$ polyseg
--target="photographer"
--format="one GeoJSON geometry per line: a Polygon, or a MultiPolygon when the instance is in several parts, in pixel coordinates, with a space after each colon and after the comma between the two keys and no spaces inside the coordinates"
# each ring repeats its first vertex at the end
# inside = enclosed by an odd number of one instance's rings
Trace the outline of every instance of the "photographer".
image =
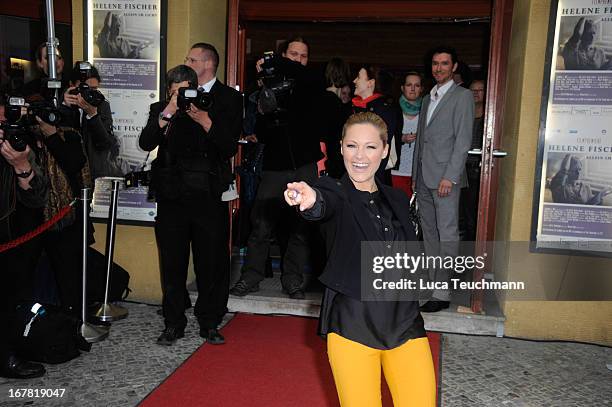
{"type": "Polygon", "coordinates": [[[306,67],[310,50],[302,37],[294,37],[287,41],[281,49],[281,57],[275,57],[268,61],[260,60],[257,64],[258,72],[264,72],[263,82],[265,87],[260,90],[255,133],[259,142],[265,145],[262,176],[251,215],[252,231],[248,240],[247,256],[240,279],[230,291],[232,295],[243,296],[259,290],[259,282],[263,280],[272,237],[278,226],[284,226],[284,236],[279,237],[283,262],[281,281],[284,290],[292,299],[303,299],[303,266],[308,263],[308,225],[284,204],[283,193],[287,183],[300,179],[312,183],[317,177],[317,161],[322,158],[319,140],[326,132],[321,127],[318,107],[323,91],[319,78],[306,67]],[[266,95],[275,88],[285,89],[275,95],[279,107],[273,111],[263,111],[269,104],[266,95]]]}
{"type": "MultiPolygon", "coordinates": [[[[11,110],[11,120],[15,121],[12,114],[23,115],[14,124],[19,128],[20,136],[35,153],[43,174],[49,179],[49,194],[42,211],[34,212],[30,218],[35,226],[50,220],[77,197],[84,186],[89,187],[91,183],[87,161],[78,131],[68,127],[62,127],[43,121],[41,117],[50,122],[60,114],[49,105],[23,106],[23,98],[10,98],[13,104],[9,106],[11,110]]],[[[34,241],[28,250],[28,255],[24,257],[24,269],[35,270],[42,252],[46,253],[55,278],[61,306],[65,312],[80,318],[81,292],[81,231],[76,209],[73,207],[70,212],[34,241]]]]}
{"type": "Polygon", "coordinates": [[[122,177],[129,169],[128,165],[123,165],[118,157],[119,151],[119,143],[113,132],[113,123],[111,109],[109,103],[98,90],[101,80],[97,69],[87,62],[77,62],[72,72],[70,86],[64,94],[63,99],[63,104],[60,110],[64,118],[63,122],[79,130],[81,134],[88,158],[91,173],[92,181],[99,177],[108,176],[122,177]]]}
{"type": "MultiPolygon", "coordinates": [[[[34,162],[34,155],[28,146],[22,151],[16,151],[4,137],[4,132],[0,130],[0,245],[22,235],[37,226],[32,217],[43,207],[47,199],[48,187],[47,181],[42,175],[40,169],[34,162]]],[[[5,330],[0,337],[0,376],[10,378],[32,378],[42,376],[46,371],[41,364],[25,361],[16,356],[14,352],[20,334],[15,327],[19,325],[15,310],[19,304],[32,301],[32,269],[27,267],[27,254],[35,243],[31,241],[0,253],[0,262],[2,269],[0,276],[0,316],[5,330]]],[[[5,122],[4,105],[0,100],[0,121],[5,122]]]]}
{"type": "Polygon", "coordinates": [[[198,291],[198,298],[193,311],[200,325],[200,336],[212,344],[222,344],[225,340],[217,329],[227,311],[230,265],[228,204],[221,201],[221,196],[231,183],[231,169],[229,159],[236,153],[242,118],[242,98],[239,93],[221,83],[215,76],[219,60],[217,50],[211,44],[200,43],[193,45],[185,61],[192,66],[179,65],[166,73],[167,101],[151,104],[148,122],[140,135],[139,144],[142,149],[150,151],[159,146],[157,157],[152,166],[152,185],[157,203],[157,214],[155,226],[156,238],[159,249],[163,299],[164,330],[157,340],[159,345],[170,345],[183,336],[187,320],[185,316],[185,298],[190,246],[193,252],[194,269],[198,291]],[[197,97],[189,100],[188,93],[197,93],[197,97]],[[199,83],[203,90],[195,90],[199,83]]]}

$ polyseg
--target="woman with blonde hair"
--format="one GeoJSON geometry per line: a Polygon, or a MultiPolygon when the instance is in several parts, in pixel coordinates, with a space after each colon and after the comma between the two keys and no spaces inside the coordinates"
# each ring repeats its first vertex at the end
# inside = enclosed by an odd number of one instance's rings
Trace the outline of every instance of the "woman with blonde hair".
{"type": "Polygon", "coordinates": [[[320,317],[320,332],[327,337],[328,356],[342,407],[368,406],[373,407],[381,406],[381,366],[396,406],[434,407],[436,394],[433,360],[417,301],[379,300],[365,300],[362,294],[361,255],[362,242],[383,241],[387,242],[416,241],[415,231],[405,210],[409,201],[404,193],[382,183],[375,175],[381,162],[388,155],[387,127],[384,121],[374,113],[362,112],[350,116],[343,128],[341,150],[347,173],[339,180],[323,176],[312,187],[304,182],[289,183],[284,194],[287,203],[298,208],[304,218],[321,222],[329,255],[327,264],[319,280],[326,286],[320,317]]]}

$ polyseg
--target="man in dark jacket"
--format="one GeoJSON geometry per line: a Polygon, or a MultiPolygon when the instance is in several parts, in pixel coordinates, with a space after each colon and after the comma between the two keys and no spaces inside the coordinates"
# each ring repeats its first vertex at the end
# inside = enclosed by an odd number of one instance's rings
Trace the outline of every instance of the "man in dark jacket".
{"type": "MultiPolygon", "coordinates": [[[[259,282],[263,280],[272,237],[278,226],[283,225],[287,235],[279,237],[282,259],[282,272],[281,281],[284,291],[292,298],[302,300],[305,296],[303,290],[303,268],[308,260],[307,225],[296,213],[284,204],[283,192],[287,183],[295,180],[314,181],[317,176],[317,161],[322,157],[319,141],[322,135],[317,126],[318,118],[316,114],[317,97],[323,92],[316,76],[306,68],[310,50],[302,37],[296,37],[286,41],[286,47],[281,48],[282,58],[275,58],[274,65],[277,75],[293,80],[295,84],[291,94],[282,101],[281,111],[257,115],[256,130],[257,140],[265,144],[262,177],[251,214],[252,230],[248,240],[247,257],[239,280],[230,291],[231,295],[243,296],[259,290],[259,282]]],[[[261,71],[262,59],[257,64],[257,70],[261,71]]]]}
{"type": "Polygon", "coordinates": [[[190,247],[193,252],[194,268],[199,295],[193,310],[200,324],[200,335],[212,344],[223,344],[225,338],[216,330],[227,310],[230,265],[229,246],[229,220],[227,203],[221,201],[221,196],[231,182],[231,170],[229,160],[237,151],[237,142],[241,132],[242,114],[242,97],[238,92],[221,83],[215,76],[220,56],[211,44],[197,43],[190,50],[185,60],[189,66],[180,65],[167,72],[168,101],[151,104],[148,121],[139,138],[140,148],[150,151],[159,146],[157,157],[152,166],[153,176],[152,185],[157,203],[157,214],[155,226],[156,238],[159,247],[165,328],[156,342],[161,345],[170,345],[183,336],[187,320],[185,316],[185,287],[188,268],[190,247]],[[212,97],[214,103],[207,109],[191,104],[184,110],[177,108],[178,90],[184,87],[200,87],[212,97]]]}

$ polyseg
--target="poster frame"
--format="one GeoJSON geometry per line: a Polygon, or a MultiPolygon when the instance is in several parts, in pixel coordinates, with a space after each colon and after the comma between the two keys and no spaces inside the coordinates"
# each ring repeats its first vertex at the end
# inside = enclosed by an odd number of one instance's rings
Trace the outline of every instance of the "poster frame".
{"type": "MultiPolygon", "coordinates": [[[[159,0],[160,6],[160,58],[158,62],[159,66],[159,81],[158,85],[160,90],[160,96],[164,94],[165,86],[165,74],[167,70],[167,40],[168,0],[159,0]]],[[[83,14],[83,53],[80,60],[85,60],[89,52],[89,31],[88,33],[89,22],[88,18],[89,14],[89,6],[90,0],[82,0],[83,14]]],[[[154,227],[154,221],[134,220],[117,218],[116,223],[122,225],[141,226],[154,227]]],[[[105,218],[91,217],[92,222],[97,223],[106,223],[109,221],[105,218]]]]}
{"type": "Polygon", "coordinates": [[[535,253],[546,254],[580,256],[612,258],[612,252],[605,252],[570,249],[537,247],[537,236],[539,220],[540,206],[541,183],[543,174],[543,170],[545,147],[545,141],[547,117],[551,82],[551,71],[553,68],[553,63],[552,59],[555,49],[556,23],[559,4],[559,0],[551,0],[551,5],[548,24],[543,77],[540,110],[540,117],[537,146],[532,209],[532,219],[530,237],[530,252],[535,253]]]}

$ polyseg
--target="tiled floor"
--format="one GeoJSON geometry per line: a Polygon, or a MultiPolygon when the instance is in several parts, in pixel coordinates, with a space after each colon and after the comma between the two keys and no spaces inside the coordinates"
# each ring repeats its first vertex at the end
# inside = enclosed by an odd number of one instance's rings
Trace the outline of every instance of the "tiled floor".
{"type": "MultiPolygon", "coordinates": [[[[565,343],[540,343],[509,339],[444,334],[442,374],[442,405],[454,407],[473,406],[585,407],[590,406],[612,406],[612,371],[607,370],[606,363],[612,362],[612,349],[590,345],[565,343]]],[[[91,352],[62,365],[47,365],[47,374],[43,378],[23,381],[0,379],[0,406],[135,406],[202,344],[195,319],[190,315],[185,338],[172,347],[157,346],[154,342],[162,327],[162,320],[156,313],[158,307],[127,303],[130,314],[128,318],[114,323],[108,339],[95,345],[91,352]],[[66,389],[61,399],[9,398],[9,392],[20,388],[35,389],[66,389]]]]}

